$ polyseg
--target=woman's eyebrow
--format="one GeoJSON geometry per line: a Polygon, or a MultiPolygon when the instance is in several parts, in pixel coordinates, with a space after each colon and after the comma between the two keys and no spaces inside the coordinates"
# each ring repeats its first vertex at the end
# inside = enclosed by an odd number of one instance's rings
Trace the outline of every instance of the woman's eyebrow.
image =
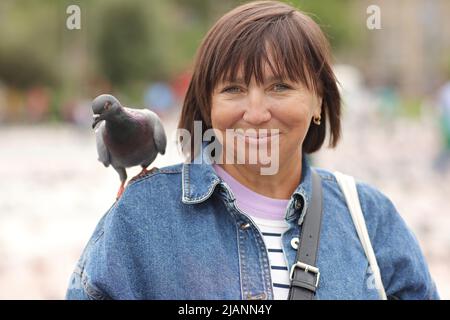
{"type": "Polygon", "coordinates": [[[234,83],[239,84],[243,84],[246,82],[241,78],[235,78],[237,79],[232,80],[234,79],[224,79],[221,83],[225,85],[227,84],[234,83]]]}
{"type": "MultiPolygon", "coordinates": [[[[226,79],[221,83],[226,84],[233,83],[240,84],[244,84],[245,82],[243,78],[237,78],[233,80],[231,79],[226,79]]],[[[282,77],[273,75],[265,79],[264,83],[268,83],[278,81],[284,81],[282,77]]]]}
{"type": "Polygon", "coordinates": [[[267,79],[265,80],[268,82],[283,81],[284,81],[282,77],[278,76],[271,76],[267,79]]]}

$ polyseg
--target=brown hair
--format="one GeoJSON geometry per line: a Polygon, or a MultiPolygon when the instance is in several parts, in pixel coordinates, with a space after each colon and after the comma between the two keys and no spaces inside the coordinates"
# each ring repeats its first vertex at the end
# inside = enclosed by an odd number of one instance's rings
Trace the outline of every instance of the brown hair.
{"type": "MultiPolygon", "coordinates": [[[[194,132],[194,121],[202,121],[202,134],[211,127],[211,101],[214,88],[222,80],[235,80],[238,70],[242,67],[244,79],[248,86],[253,76],[259,85],[264,80],[263,68],[266,62],[274,74],[280,78],[303,83],[322,98],[321,125],[311,125],[303,143],[303,152],[310,153],[319,150],[325,140],[327,119],[330,127],[329,147],[335,147],[340,137],[341,131],[340,115],[341,111],[341,100],[336,78],[332,70],[329,43],[318,25],[308,16],[287,4],[274,1],[255,1],[240,6],[223,15],[208,32],[197,53],[193,74],[185,97],[178,128],[188,130],[192,136],[194,132]],[[269,49],[273,59],[273,66],[269,59],[269,49]]],[[[195,157],[192,138],[191,153],[191,160],[195,157]]]]}

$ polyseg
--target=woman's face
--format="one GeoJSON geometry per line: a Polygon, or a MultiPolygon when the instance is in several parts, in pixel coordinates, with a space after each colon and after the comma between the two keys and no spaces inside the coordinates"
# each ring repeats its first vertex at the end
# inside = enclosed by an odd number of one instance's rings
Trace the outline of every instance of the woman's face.
{"type": "MultiPolygon", "coordinates": [[[[259,86],[253,77],[247,87],[238,73],[236,82],[220,82],[213,91],[211,116],[212,126],[215,132],[220,132],[218,138],[227,153],[227,148],[224,139],[226,135],[226,129],[241,129],[251,134],[236,135],[244,140],[246,149],[250,150],[258,148],[263,143],[270,144],[278,140],[278,154],[270,156],[278,156],[279,167],[283,167],[289,160],[297,161],[301,154],[302,144],[310,125],[312,118],[320,116],[321,106],[321,100],[302,83],[275,79],[270,71],[266,69],[264,83],[259,86]],[[262,129],[278,129],[279,134],[269,137],[262,135],[253,135],[249,129],[255,129],[258,133],[262,129]]],[[[247,153],[245,164],[249,161],[247,153]]],[[[266,149],[271,150],[271,146],[266,149]]]]}

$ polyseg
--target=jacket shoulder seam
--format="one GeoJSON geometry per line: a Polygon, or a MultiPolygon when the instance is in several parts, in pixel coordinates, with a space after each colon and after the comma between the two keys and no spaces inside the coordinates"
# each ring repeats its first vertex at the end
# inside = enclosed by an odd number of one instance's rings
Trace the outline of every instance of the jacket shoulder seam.
{"type": "Polygon", "coordinates": [[[319,168],[314,168],[315,170],[323,180],[331,181],[333,182],[337,182],[333,173],[329,172],[319,168]]]}
{"type": "Polygon", "coordinates": [[[143,181],[148,180],[153,177],[158,175],[171,174],[181,174],[181,170],[177,169],[158,169],[157,171],[150,173],[144,175],[136,178],[131,179],[128,184],[128,186],[135,185],[133,184],[139,183],[143,181]]]}

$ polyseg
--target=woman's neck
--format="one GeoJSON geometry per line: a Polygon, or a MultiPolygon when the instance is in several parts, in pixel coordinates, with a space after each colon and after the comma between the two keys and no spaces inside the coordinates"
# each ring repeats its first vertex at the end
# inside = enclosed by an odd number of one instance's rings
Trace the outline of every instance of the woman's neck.
{"type": "Polygon", "coordinates": [[[273,175],[261,175],[259,166],[224,164],[220,165],[224,170],[240,183],[250,189],[264,196],[276,199],[289,199],[299,184],[301,179],[302,171],[302,163],[301,152],[298,152],[290,158],[285,161],[281,166],[281,163],[277,173],[273,175]]]}

